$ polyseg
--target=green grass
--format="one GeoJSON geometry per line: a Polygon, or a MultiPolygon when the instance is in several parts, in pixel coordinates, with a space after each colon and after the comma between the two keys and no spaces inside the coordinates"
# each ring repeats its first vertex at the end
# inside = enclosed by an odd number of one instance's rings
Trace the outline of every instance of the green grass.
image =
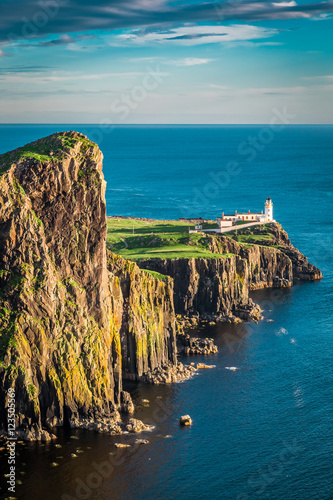
{"type": "MultiPolygon", "coordinates": [[[[213,254],[208,248],[208,238],[201,233],[197,233],[189,235],[189,228],[194,229],[194,225],[187,224],[182,221],[148,221],[129,219],[119,219],[113,218],[107,220],[108,226],[107,245],[115,253],[120,255],[129,260],[136,261],[151,258],[167,259],[188,258],[216,258],[227,257],[231,254],[213,254]]],[[[204,228],[217,228],[215,223],[202,224],[204,228]]]]}
{"type": "Polygon", "coordinates": [[[13,151],[0,155],[0,176],[10,168],[11,164],[16,163],[22,159],[29,158],[42,162],[49,162],[55,159],[58,160],[62,159],[66,148],[73,148],[77,142],[82,143],[84,152],[90,147],[95,145],[90,140],[80,136],[72,137],[65,133],[58,133],[60,134],[55,134],[26,145],[13,151]]]}
{"type": "Polygon", "coordinates": [[[160,273],[150,270],[142,269],[142,271],[147,273],[160,280],[167,280],[169,277],[160,273]]]}
{"type": "Polygon", "coordinates": [[[266,241],[273,241],[273,235],[269,234],[248,234],[250,235],[243,234],[239,234],[236,236],[234,236],[234,238],[237,242],[242,243],[258,243],[266,241]]]}

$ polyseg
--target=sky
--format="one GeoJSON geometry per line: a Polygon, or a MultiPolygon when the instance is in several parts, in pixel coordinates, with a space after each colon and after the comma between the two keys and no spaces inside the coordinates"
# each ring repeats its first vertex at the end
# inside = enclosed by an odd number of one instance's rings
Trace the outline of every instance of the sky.
{"type": "Polygon", "coordinates": [[[290,124],[332,124],[333,106],[333,1],[254,1],[232,0],[222,1],[182,0],[98,0],[94,2],[83,0],[0,0],[0,123],[93,123],[106,127],[115,124],[269,124],[277,112],[287,114],[290,124]]]}

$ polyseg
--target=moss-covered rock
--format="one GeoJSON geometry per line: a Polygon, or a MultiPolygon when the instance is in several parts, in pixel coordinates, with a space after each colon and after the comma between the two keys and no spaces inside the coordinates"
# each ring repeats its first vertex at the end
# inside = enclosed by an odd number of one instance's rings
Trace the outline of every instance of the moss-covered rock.
{"type": "Polygon", "coordinates": [[[121,352],[118,330],[114,326],[114,311],[109,288],[105,241],[106,237],[105,183],[102,172],[102,154],[98,147],[81,134],[72,132],[53,135],[0,157],[0,276],[0,388],[1,392],[0,415],[1,425],[5,425],[6,390],[14,386],[16,394],[18,428],[39,428],[49,423],[61,425],[65,419],[90,415],[109,415],[119,403],[121,388],[121,352]]]}

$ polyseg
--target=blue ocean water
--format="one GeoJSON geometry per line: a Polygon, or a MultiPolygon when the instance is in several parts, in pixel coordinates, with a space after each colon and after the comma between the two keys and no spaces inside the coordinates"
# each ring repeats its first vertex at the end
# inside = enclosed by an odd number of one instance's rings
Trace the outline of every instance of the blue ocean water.
{"type": "MultiPolygon", "coordinates": [[[[109,215],[123,215],[165,219],[196,216],[215,218],[223,211],[261,210],[268,194],[274,202],[274,216],[287,231],[292,241],[325,274],[321,282],[299,284],[290,290],[256,292],[253,296],[263,307],[265,320],[258,324],[222,325],[198,331],[199,335],[214,337],[220,348],[218,355],[205,359],[198,357],[192,361],[203,361],[216,365],[215,369],[202,371],[191,380],[168,387],[129,386],[138,405],[136,417],[156,425],[156,429],[148,435],[149,445],[123,450],[120,456],[115,455],[114,443],[118,441],[134,443],[134,439],[127,436],[115,438],[87,432],[64,431],[59,438],[61,450],[52,445],[29,445],[19,448],[19,469],[22,474],[16,497],[27,499],[110,499],[151,500],[159,499],[286,500],[333,500],[332,357],[333,338],[332,327],[332,266],[333,126],[291,126],[270,135],[260,127],[122,127],[100,137],[100,146],[105,156],[104,173],[107,183],[107,210],[109,215]],[[184,429],[178,426],[178,417],[188,412],[193,420],[193,427],[184,429]],[[140,404],[143,397],[150,400],[149,408],[140,404]],[[78,449],[82,451],[75,459],[70,456],[78,449]],[[250,151],[248,144],[255,141],[256,147],[250,151]],[[53,461],[59,463],[59,467],[51,468],[53,461]]],[[[74,129],[92,135],[97,134],[94,126],[4,126],[0,127],[0,153],[60,130],[74,129]]]]}

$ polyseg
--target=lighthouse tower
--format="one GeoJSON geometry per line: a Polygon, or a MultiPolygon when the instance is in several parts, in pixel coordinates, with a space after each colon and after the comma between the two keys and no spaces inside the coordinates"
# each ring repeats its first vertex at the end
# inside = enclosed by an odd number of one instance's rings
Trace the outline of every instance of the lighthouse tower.
{"type": "Polygon", "coordinates": [[[273,221],[273,205],[272,201],[270,197],[269,196],[266,200],[265,205],[265,215],[267,219],[268,223],[269,222],[273,221]]]}

